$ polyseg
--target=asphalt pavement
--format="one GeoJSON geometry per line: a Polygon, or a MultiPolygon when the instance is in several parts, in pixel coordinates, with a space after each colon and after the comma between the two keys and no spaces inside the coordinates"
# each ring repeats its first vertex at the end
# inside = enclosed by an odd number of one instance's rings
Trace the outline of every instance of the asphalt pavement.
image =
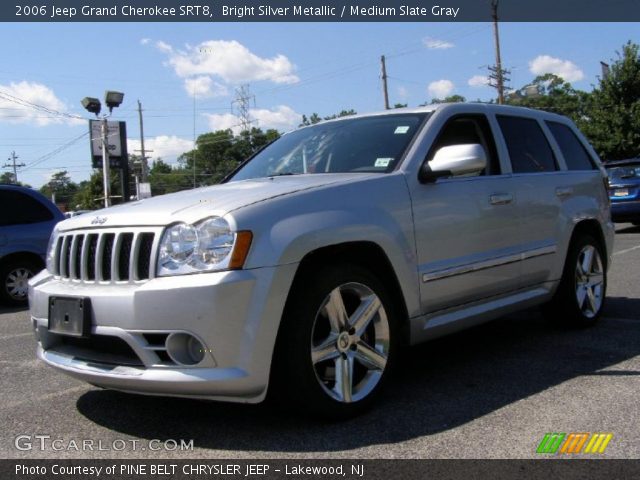
{"type": "Polygon", "coordinates": [[[394,379],[376,407],[367,414],[345,422],[330,423],[301,418],[265,405],[252,406],[135,395],[102,390],[74,380],[47,367],[35,359],[35,342],[26,310],[0,310],[0,458],[318,458],[535,458],[537,446],[547,432],[605,432],[614,434],[603,456],[609,458],[640,458],[640,308],[640,228],[619,224],[604,317],[596,327],[580,331],[557,328],[537,310],[524,312],[410,349],[401,359],[394,379]],[[183,440],[187,450],[178,447],[183,440]]]}

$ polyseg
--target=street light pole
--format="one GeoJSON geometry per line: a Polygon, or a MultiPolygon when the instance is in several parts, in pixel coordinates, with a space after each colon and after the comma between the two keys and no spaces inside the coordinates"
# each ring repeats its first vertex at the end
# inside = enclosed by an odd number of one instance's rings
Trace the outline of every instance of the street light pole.
{"type": "Polygon", "coordinates": [[[102,148],[103,170],[104,194],[104,203],[105,207],[109,207],[111,205],[110,184],[110,167],[108,147],[108,126],[107,117],[106,115],[102,117],[101,126],[102,148]]]}

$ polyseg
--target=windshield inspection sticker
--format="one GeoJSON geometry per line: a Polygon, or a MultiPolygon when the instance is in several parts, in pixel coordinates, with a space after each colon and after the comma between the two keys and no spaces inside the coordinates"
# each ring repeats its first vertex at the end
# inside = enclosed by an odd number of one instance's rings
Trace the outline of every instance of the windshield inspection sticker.
{"type": "Polygon", "coordinates": [[[408,126],[399,126],[395,128],[394,134],[406,134],[409,130],[410,127],[408,126]]]}
{"type": "Polygon", "coordinates": [[[376,167],[387,167],[393,160],[393,158],[377,158],[374,165],[376,167]]]}

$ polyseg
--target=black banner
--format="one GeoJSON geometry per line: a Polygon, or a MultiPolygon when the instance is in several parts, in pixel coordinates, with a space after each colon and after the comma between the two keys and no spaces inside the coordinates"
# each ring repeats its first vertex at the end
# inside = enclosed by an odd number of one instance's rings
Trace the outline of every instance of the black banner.
{"type": "MultiPolygon", "coordinates": [[[[333,0],[267,0],[263,1],[247,0],[228,1],[196,0],[181,1],[171,0],[17,0],[0,4],[0,21],[5,22],[453,22],[492,21],[490,0],[445,0],[429,2],[414,0],[352,0],[340,2],[333,0]]],[[[634,22],[640,20],[640,6],[637,0],[604,1],[600,0],[539,0],[530,2],[519,0],[499,0],[500,20],[504,22],[544,21],[553,22],[634,22]]]]}
{"type": "Polygon", "coordinates": [[[97,478],[105,480],[148,479],[168,478],[182,480],[198,480],[220,478],[227,480],[256,479],[265,480],[337,478],[372,480],[394,479],[413,480],[460,480],[489,479],[493,480],[540,479],[573,479],[608,480],[640,478],[640,460],[400,460],[221,460],[193,460],[0,460],[0,476],[3,480],[24,479],[82,479],[97,478]]]}

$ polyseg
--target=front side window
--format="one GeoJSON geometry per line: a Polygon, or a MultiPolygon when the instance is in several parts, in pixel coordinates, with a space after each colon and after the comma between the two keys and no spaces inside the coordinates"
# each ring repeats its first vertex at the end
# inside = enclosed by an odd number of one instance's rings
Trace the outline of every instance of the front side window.
{"type": "Polygon", "coordinates": [[[476,114],[472,115],[463,115],[457,116],[447,121],[437,137],[426,160],[431,161],[440,148],[448,146],[470,144],[480,144],[484,150],[487,160],[487,168],[481,174],[483,175],[500,174],[500,166],[496,148],[492,132],[486,116],[481,114],[476,114]]]}
{"type": "Polygon", "coordinates": [[[527,118],[510,116],[496,116],[509,153],[513,173],[537,173],[557,170],[557,165],[551,148],[541,128],[536,120],[527,118]]]}
{"type": "Polygon", "coordinates": [[[561,123],[548,121],[546,123],[557,143],[565,159],[568,170],[593,170],[595,167],[591,158],[583,145],[572,130],[568,126],[561,123]]]}
{"type": "Polygon", "coordinates": [[[424,113],[416,114],[397,114],[349,119],[333,122],[322,123],[295,131],[285,135],[259,153],[236,172],[229,181],[285,175],[328,173],[369,172],[387,173],[393,170],[401,160],[405,151],[428,115],[424,113]]]}

